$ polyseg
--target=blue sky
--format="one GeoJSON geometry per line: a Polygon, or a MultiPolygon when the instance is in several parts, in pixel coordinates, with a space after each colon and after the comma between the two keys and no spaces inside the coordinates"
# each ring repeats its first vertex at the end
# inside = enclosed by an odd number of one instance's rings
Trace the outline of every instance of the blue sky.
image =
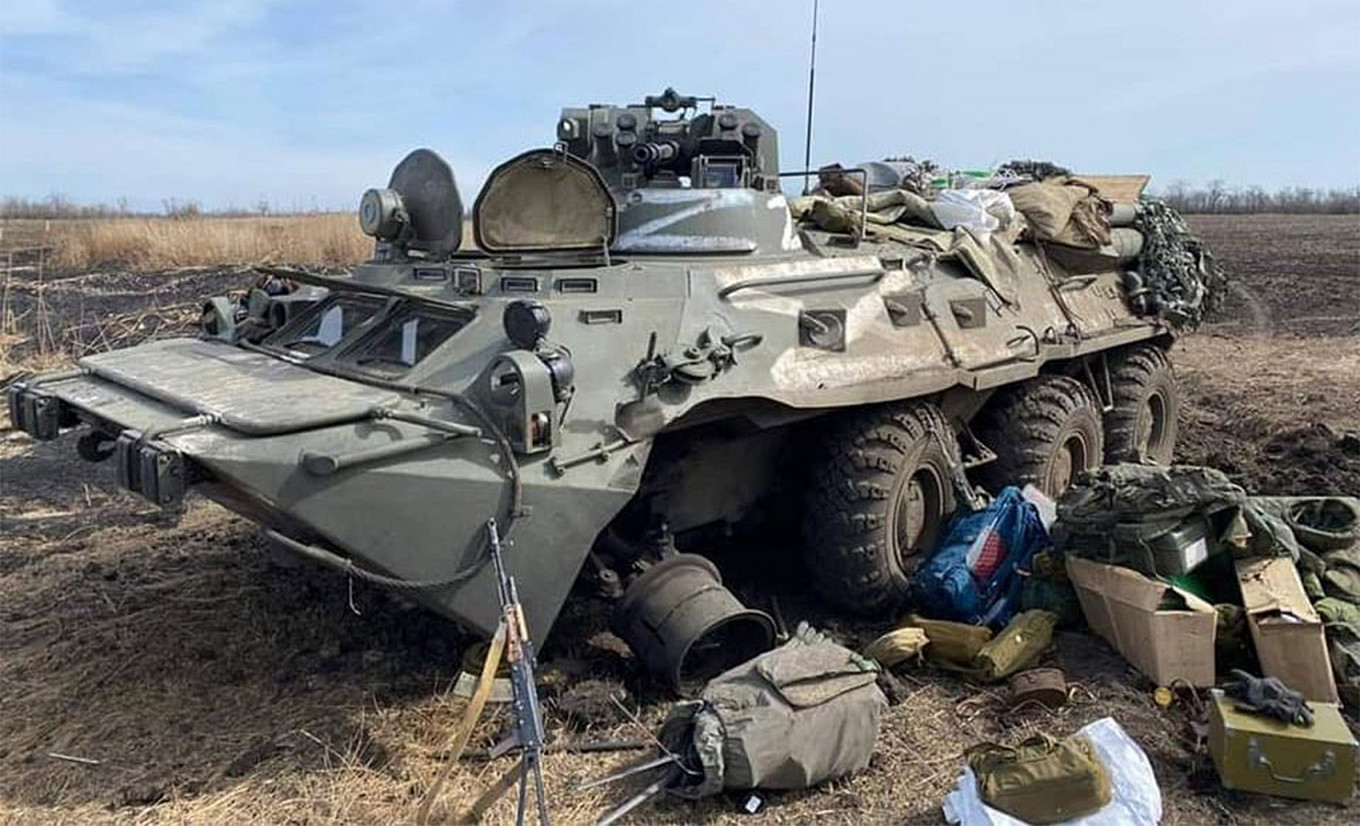
{"type": "MultiPolygon", "coordinates": [[[[208,206],[349,207],[366,186],[384,184],[392,165],[413,146],[430,145],[451,161],[469,202],[488,168],[525,148],[550,144],[559,107],[594,102],[634,102],[667,86],[753,107],[779,130],[785,168],[801,163],[810,0],[683,0],[673,3],[626,0],[427,2],[308,0],[61,2],[54,0],[0,1],[0,194],[42,198],[56,192],[80,202],[126,201],[135,208],[157,209],[166,198],[197,200],[208,206]]],[[[977,168],[1016,157],[1042,157],[1088,172],[1149,172],[1157,185],[1223,179],[1239,185],[1355,186],[1360,183],[1360,3],[1355,0],[965,0],[822,0],[813,163],[913,154],[959,168],[977,168]]]]}

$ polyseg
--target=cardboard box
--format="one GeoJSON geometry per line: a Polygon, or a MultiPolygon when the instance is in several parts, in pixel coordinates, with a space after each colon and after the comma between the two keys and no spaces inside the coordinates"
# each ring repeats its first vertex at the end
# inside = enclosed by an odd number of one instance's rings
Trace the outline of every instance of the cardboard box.
{"type": "Polygon", "coordinates": [[[1067,562],[1068,575],[1075,588],[1088,624],[1131,663],[1160,686],[1179,679],[1199,688],[1215,685],[1215,642],[1217,615],[1212,606],[1194,595],[1133,570],[1068,556],[1067,562]],[[1185,605],[1184,609],[1158,610],[1169,593],[1178,595],[1185,605]]]}
{"type": "Polygon", "coordinates": [[[1211,692],[1209,749],[1223,785],[1227,788],[1278,795],[1298,799],[1345,802],[1353,795],[1356,772],[1357,744],[1335,703],[1312,703],[1314,722],[1310,727],[1296,726],[1268,717],[1238,711],[1234,702],[1217,689],[1211,692]]]}
{"type": "Polygon", "coordinates": [[[1330,662],[1324,627],[1306,595],[1294,564],[1287,556],[1235,560],[1237,575],[1250,630],[1263,673],[1280,679],[1289,687],[1302,693],[1308,701],[1338,703],[1338,694],[1330,662]]]}

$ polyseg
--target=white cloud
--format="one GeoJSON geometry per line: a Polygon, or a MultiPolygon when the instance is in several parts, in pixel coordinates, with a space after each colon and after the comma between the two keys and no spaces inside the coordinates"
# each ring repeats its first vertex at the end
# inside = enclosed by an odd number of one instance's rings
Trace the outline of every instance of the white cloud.
{"type": "Polygon", "coordinates": [[[68,24],[69,16],[61,10],[58,0],[7,0],[2,11],[0,11],[0,34],[9,35],[23,35],[46,34],[63,31],[68,24]]]}
{"type": "MultiPolygon", "coordinates": [[[[116,102],[94,102],[75,98],[59,85],[9,77],[0,78],[0,98],[19,111],[43,106],[47,114],[41,119],[6,119],[0,134],[0,193],[38,198],[57,192],[81,201],[110,203],[126,196],[134,209],[158,209],[164,199],[196,200],[211,206],[249,207],[264,199],[282,208],[302,207],[345,208],[355,203],[364,188],[385,183],[391,168],[412,146],[398,135],[391,141],[358,148],[296,146],[257,126],[185,117],[116,102]]],[[[489,167],[482,159],[450,156],[468,201],[475,194],[467,184],[477,182],[489,167]]]]}
{"type": "MultiPolygon", "coordinates": [[[[347,205],[362,187],[384,181],[391,164],[412,146],[425,144],[450,155],[468,201],[486,169],[517,151],[549,142],[558,106],[635,100],[666,85],[754,107],[779,130],[785,163],[801,163],[809,0],[689,0],[682,6],[613,0],[547,0],[375,3],[332,0],[304,6],[276,0],[57,3],[50,0],[0,0],[0,194],[42,195],[59,190],[78,200],[196,198],[213,205],[277,201],[347,205]]],[[[981,0],[964,6],[847,0],[822,5],[814,159],[848,161],[907,152],[966,167],[1030,153],[1092,168],[1137,169],[1174,177],[1233,176],[1220,159],[1237,158],[1244,176],[1269,168],[1268,185],[1315,182],[1319,165],[1360,175],[1345,159],[1360,150],[1355,104],[1334,92],[1348,76],[1360,82],[1360,6],[1353,0],[1296,0],[1285,10],[1274,0],[1075,4],[1051,15],[1017,14],[1009,1],[981,0]],[[1256,111],[1308,111],[1320,112],[1311,129],[1246,116],[1256,111]],[[1201,147],[1210,126],[1230,130],[1236,156],[1201,147]]]]}
{"type": "Polygon", "coordinates": [[[107,75],[140,72],[165,57],[192,54],[223,38],[258,21],[271,5],[277,5],[281,0],[233,0],[229,2],[175,3],[159,8],[129,8],[112,2],[77,10],[53,0],[7,0],[0,16],[0,34],[13,37],[40,36],[66,42],[59,68],[65,73],[107,75]]]}

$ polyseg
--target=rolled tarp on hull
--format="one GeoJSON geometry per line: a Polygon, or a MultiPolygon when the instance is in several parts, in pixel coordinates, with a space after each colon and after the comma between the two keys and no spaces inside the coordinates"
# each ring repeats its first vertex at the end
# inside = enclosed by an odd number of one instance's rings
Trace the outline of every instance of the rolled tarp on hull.
{"type": "Polygon", "coordinates": [[[1084,274],[1106,272],[1116,267],[1128,264],[1136,260],[1142,252],[1144,237],[1142,233],[1130,227],[1113,227],[1110,233],[1110,242],[1095,249],[1079,249],[1057,244],[1049,244],[1044,247],[1050,256],[1072,274],[1084,274]]]}

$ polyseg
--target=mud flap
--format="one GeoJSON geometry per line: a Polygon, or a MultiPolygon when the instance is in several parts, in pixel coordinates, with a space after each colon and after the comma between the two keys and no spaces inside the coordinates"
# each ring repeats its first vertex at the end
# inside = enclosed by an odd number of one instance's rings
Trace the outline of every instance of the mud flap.
{"type": "Polygon", "coordinates": [[[27,388],[19,385],[8,392],[9,416],[14,427],[24,431],[38,440],[49,441],[59,437],[63,417],[60,401],[53,395],[36,388],[27,388]]]}
{"type": "Polygon", "coordinates": [[[114,448],[117,479],[120,485],[130,491],[141,495],[161,507],[170,508],[178,506],[182,501],[188,485],[186,461],[180,452],[164,444],[143,442],[140,432],[126,429],[117,439],[114,448]]]}

